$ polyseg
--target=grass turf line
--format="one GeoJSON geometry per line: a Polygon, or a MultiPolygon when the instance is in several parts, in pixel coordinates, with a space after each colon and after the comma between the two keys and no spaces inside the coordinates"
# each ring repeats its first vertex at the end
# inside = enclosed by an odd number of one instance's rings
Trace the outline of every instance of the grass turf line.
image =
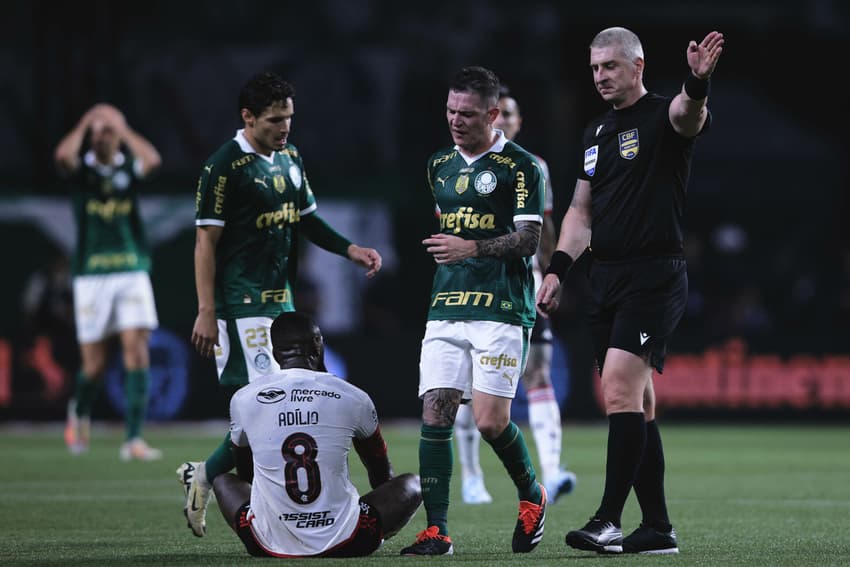
{"type": "MultiPolygon", "coordinates": [[[[850,557],[850,426],[711,425],[707,426],[661,423],[667,461],[668,506],[679,536],[681,554],[667,557],[604,557],[566,547],[563,540],[566,531],[582,526],[598,505],[603,487],[607,428],[603,425],[565,424],[563,459],[578,476],[577,490],[548,509],[544,540],[531,555],[512,555],[509,545],[517,510],[516,492],[499,462],[485,443],[480,456],[494,504],[471,506],[460,501],[460,468],[456,462],[448,524],[455,544],[455,556],[442,558],[402,558],[397,555],[425,527],[423,509],[399,535],[388,541],[371,557],[333,561],[345,565],[395,565],[401,562],[460,561],[466,566],[518,565],[531,561],[536,565],[595,565],[664,563],[669,565],[782,567],[849,565],[850,557]]],[[[201,426],[189,424],[148,425],[146,436],[153,446],[163,449],[165,460],[152,463],[121,463],[117,455],[122,436],[121,427],[95,424],[91,452],[75,458],[66,452],[59,425],[0,424],[4,466],[0,468],[0,565],[182,565],[205,566],[255,564],[225,523],[213,501],[208,514],[208,536],[193,538],[182,516],[182,496],[174,471],[181,461],[204,458],[224,436],[225,422],[201,426]]],[[[396,472],[417,471],[418,424],[384,424],[383,428],[396,472]]],[[[622,518],[626,534],[641,521],[633,494],[622,518]]],[[[369,486],[362,466],[353,454],[350,465],[355,484],[364,492],[369,486]]],[[[535,446],[529,431],[524,429],[532,452],[535,446]]]]}

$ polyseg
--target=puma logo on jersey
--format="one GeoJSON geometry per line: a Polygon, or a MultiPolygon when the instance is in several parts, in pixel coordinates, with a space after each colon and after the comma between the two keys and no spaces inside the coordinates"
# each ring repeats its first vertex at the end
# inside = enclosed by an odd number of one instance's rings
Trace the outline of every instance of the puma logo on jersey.
{"type": "Polygon", "coordinates": [[[443,189],[448,178],[443,178],[438,176],[435,180],[443,186],[443,189]]]}
{"type": "Polygon", "coordinates": [[[642,347],[649,339],[651,337],[645,332],[641,331],[640,334],[640,343],[642,347]]]}
{"type": "Polygon", "coordinates": [[[268,188],[267,183],[266,185],[266,180],[265,175],[262,179],[254,177],[254,182],[258,184],[263,186],[264,188],[268,188]]]}
{"type": "Polygon", "coordinates": [[[211,173],[213,166],[211,165],[206,165],[205,167],[204,165],[204,169],[207,173],[211,173]]]}
{"type": "Polygon", "coordinates": [[[602,125],[600,124],[596,129],[595,136],[599,136],[600,133],[603,128],[604,125],[602,125]]]}

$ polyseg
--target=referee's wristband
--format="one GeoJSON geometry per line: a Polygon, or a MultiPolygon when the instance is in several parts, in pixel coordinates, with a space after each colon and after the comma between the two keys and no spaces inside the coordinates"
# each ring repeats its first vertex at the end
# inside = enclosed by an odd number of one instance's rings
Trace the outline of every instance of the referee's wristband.
{"type": "Polygon", "coordinates": [[[552,255],[549,265],[544,274],[555,274],[561,282],[562,282],[574,261],[569,254],[560,250],[556,250],[552,255]]]}
{"type": "Polygon", "coordinates": [[[710,78],[704,79],[697,78],[692,72],[689,72],[684,82],[684,89],[689,98],[696,100],[701,100],[706,98],[710,91],[710,78]]]}

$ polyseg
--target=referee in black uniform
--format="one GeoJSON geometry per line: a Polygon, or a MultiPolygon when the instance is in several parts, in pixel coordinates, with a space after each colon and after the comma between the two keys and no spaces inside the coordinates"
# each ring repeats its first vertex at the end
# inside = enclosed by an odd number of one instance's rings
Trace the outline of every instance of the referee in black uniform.
{"type": "Polygon", "coordinates": [[[590,43],[590,64],[596,89],[613,109],[590,122],[583,135],[583,165],[571,203],[562,222],[558,244],[537,297],[540,308],[549,313],[558,308],[562,280],[572,262],[587,249],[593,255],[590,276],[591,299],[588,311],[609,427],[605,488],[600,506],[585,527],[568,532],[565,543],[574,548],[609,553],[678,553],[677,537],[668,516],[664,492],[664,454],[656,421],[652,369],[662,373],[667,342],[685,310],[688,283],[683,251],[682,223],[691,158],[696,137],[707,129],[711,120],[706,106],[711,76],[724,46],[723,34],[711,31],[700,43],[691,40],[685,53],[690,71],[680,92],[673,99],[648,92],[643,83],[644,57],[639,37],[627,29],[616,27],[602,30],[590,43]],[[629,491],[633,486],[642,511],[642,525],[623,539],[620,517],[629,491]]]}

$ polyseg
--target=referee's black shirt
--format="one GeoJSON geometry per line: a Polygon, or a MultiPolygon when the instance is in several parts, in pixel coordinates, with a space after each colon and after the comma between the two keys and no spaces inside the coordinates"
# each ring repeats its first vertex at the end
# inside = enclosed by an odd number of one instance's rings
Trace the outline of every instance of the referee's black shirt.
{"type": "MultiPolygon", "coordinates": [[[[592,203],[592,230],[591,247],[594,260],[619,260],[653,256],[681,255],[683,251],[683,220],[686,190],[695,138],[685,138],[674,131],[667,112],[672,98],[649,93],[627,108],[608,111],[590,122],[583,134],[584,157],[579,178],[590,182],[592,203]]],[[[703,132],[710,126],[710,114],[703,128],[703,132]]]]}

